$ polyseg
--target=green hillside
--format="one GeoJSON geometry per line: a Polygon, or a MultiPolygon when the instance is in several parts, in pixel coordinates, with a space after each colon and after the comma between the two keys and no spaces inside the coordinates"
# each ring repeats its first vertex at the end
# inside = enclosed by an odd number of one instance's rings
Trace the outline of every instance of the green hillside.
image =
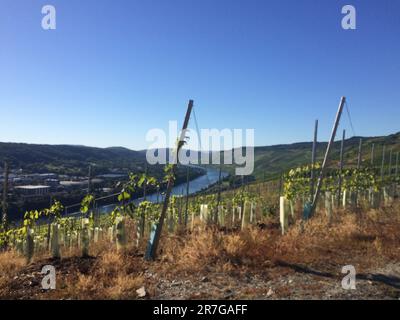
{"type": "MultiPolygon", "coordinates": [[[[258,180],[263,178],[270,179],[279,176],[281,172],[285,171],[298,166],[307,164],[311,162],[312,142],[304,142],[291,144],[260,147],[256,147],[254,151],[255,155],[255,164],[254,175],[258,180]]],[[[400,151],[400,132],[389,136],[375,137],[362,137],[363,141],[362,150],[362,156],[363,164],[370,164],[372,144],[375,144],[374,158],[376,167],[381,164],[382,156],[382,146],[385,145],[386,151],[386,161],[388,164],[389,158],[389,153],[392,148],[393,152],[393,164],[395,161],[395,154],[400,151]]],[[[360,137],[353,137],[345,141],[345,166],[356,166],[358,151],[360,137]]],[[[338,164],[341,141],[336,141],[331,152],[331,157],[330,166],[335,166],[338,164]]],[[[327,142],[319,142],[317,146],[317,161],[322,162],[327,146],[327,142]]],[[[224,166],[225,171],[234,172],[234,166],[224,166]]]]}
{"type": "MultiPolygon", "coordinates": [[[[77,175],[87,176],[88,170],[88,165],[91,164],[93,169],[94,174],[110,173],[112,169],[120,169],[123,171],[129,171],[137,173],[144,172],[146,164],[146,157],[145,153],[131,150],[121,147],[100,148],[75,145],[47,145],[16,143],[6,143],[0,142],[0,167],[2,167],[4,161],[8,161],[9,165],[12,169],[21,169],[27,173],[43,173],[50,172],[62,174],[77,175]]],[[[155,165],[153,166],[148,166],[148,173],[161,179],[164,174],[164,165],[155,165]]],[[[179,167],[177,181],[186,180],[186,170],[179,167]]],[[[191,170],[191,178],[202,174],[202,170],[191,170]]]]}
{"type": "Polygon", "coordinates": [[[87,175],[88,164],[93,164],[97,172],[101,173],[108,172],[112,167],[128,168],[134,170],[140,170],[144,168],[145,158],[140,153],[123,148],[98,148],[82,146],[68,145],[42,145],[18,143],[0,143],[0,162],[7,160],[12,168],[17,169],[22,169],[28,172],[53,172],[65,174],[87,175]]]}
{"type": "MultiPolygon", "coordinates": [[[[135,151],[121,147],[101,148],[67,145],[41,145],[17,143],[0,143],[0,161],[8,160],[13,169],[22,169],[28,172],[52,172],[68,174],[86,175],[89,162],[93,164],[97,174],[109,172],[113,168],[127,169],[134,172],[141,172],[145,170],[145,151],[135,151]]],[[[282,172],[298,166],[310,163],[311,159],[312,142],[303,142],[290,144],[259,147],[255,147],[255,167],[253,176],[259,179],[270,179],[278,176],[282,172]]],[[[380,165],[382,157],[382,148],[385,144],[387,163],[389,158],[389,151],[393,149],[393,164],[395,160],[396,152],[400,152],[400,132],[389,136],[373,137],[363,137],[362,158],[364,164],[370,164],[372,144],[375,144],[375,165],[380,165]]],[[[345,141],[345,166],[352,166],[356,164],[360,137],[353,137],[345,141]]],[[[336,141],[331,153],[331,166],[336,166],[339,160],[340,141],[336,141]]],[[[327,146],[327,142],[319,142],[317,146],[317,161],[322,161],[327,146]]],[[[161,178],[163,166],[150,166],[148,171],[152,174],[161,178]]],[[[223,166],[223,170],[233,174],[235,166],[223,166]]],[[[185,174],[181,169],[178,175],[183,177],[185,174]]],[[[196,171],[196,175],[201,173],[196,171]]]]}

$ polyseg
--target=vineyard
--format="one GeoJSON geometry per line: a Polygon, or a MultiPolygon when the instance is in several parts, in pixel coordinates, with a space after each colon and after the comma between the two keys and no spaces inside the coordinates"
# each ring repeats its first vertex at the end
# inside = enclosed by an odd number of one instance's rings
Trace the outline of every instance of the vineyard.
{"type": "MultiPolygon", "coordinates": [[[[134,242],[137,248],[149,238],[152,228],[158,220],[160,213],[160,204],[144,201],[136,205],[131,199],[132,194],[145,183],[149,185],[157,185],[156,178],[145,176],[140,177],[131,174],[129,181],[124,184],[118,198],[119,202],[109,215],[100,214],[96,208],[94,195],[88,195],[82,200],[79,217],[62,217],[64,210],[63,205],[57,201],[48,209],[25,212],[21,227],[3,231],[0,235],[0,246],[12,248],[24,255],[29,263],[36,253],[50,252],[54,258],[60,258],[63,250],[72,251],[76,248],[82,249],[82,256],[88,256],[90,244],[106,239],[119,250],[125,247],[128,242],[134,242]],[[127,234],[126,225],[135,226],[136,232],[127,234]]],[[[302,209],[310,198],[311,170],[310,165],[289,170],[284,176],[283,185],[278,186],[278,182],[260,183],[253,184],[219,194],[193,196],[186,198],[179,196],[172,196],[168,209],[167,228],[169,233],[191,232],[200,225],[204,227],[214,227],[225,230],[236,230],[261,224],[265,219],[277,216],[279,207],[278,194],[282,190],[280,206],[282,231],[290,216],[293,223],[302,218],[302,209]]],[[[399,195],[400,175],[392,172],[381,179],[373,168],[346,169],[341,176],[337,170],[331,170],[324,180],[323,189],[323,199],[318,206],[318,212],[325,212],[329,219],[335,209],[362,210],[377,209],[383,206],[387,207],[392,205],[399,195]],[[339,174],[341,178],[342,193],[339,189],[339,174]]],[[[320,169],[317,163],[315,170],[320,169]]]]}
{"type": "MultiPolygon", "coordinates": [[[[144,313],[146,319],[255,318],[257,313],[269,316],[276,301],[280,316],[287,312],[301,313],[301,300],[400,300],[400,43],[400,0],[370,1],[225,1],[133,1],[1,0],[0,35],[4,49],[0,53],[0,258],[0,303],[9,304],[13,314],[22,312],[19,301],[43,300],[45,313],[52,301],[90,300],[86,313],[109,311],[114,317],[125,303],[135,318],[144,313]],[[282,308],[282,300],[297,305],[282,308]]],[[[81,313],[67,306],[65,313],[58,306],[54,314],[81,313]]],[[[330,313],[344,313],[343,308],[330,308],[330,313]]],[[[307,317],[316,313],[305,305],[307,317]]],[[[370,313],[367,306],[353,309],[370,313]]]]}
{"type": "MultiPolygon", "coordinates": [[[[396,298],[400,298],[399,258],[400,202],[399,152],[393,157],[393,144],[387,158],[384,144],[380,166],[376,166],[373,144],[369,162],[362,158],[363,142],[360,138],[356,165],[345,166],[344,157],[345,131],[341,143],[339,167],[335,166],[329,157],[345,102],[344,96],[341,101],[330,140],[322,163],[316,162],[317,121],[315,128],[311,164],[290,169],[280,175],[279,179],[251,181],[222,190],[222,165],[219,172],[219,181],[213,188],[190,195],[188,179],[186,195],[171,195],[178,166],[177,162],[165,165],[163,181],[145,173],[140,175],[131,173],[126,181],[118,182],[117,202],[109,213],[102,210],[101,203],[104,198],[96,198],[90,189],[79,205],[79,214],[69,215],[61,202],[54,200],[48,209],[27,211],[20,222],[10,226],[5,213],[7,192],[3,192],[3,222],[0,237],[0,296],[8,298],[76,298],[88,299],[177,298],[181,299],[200,298],[234,299],[239,298],[396,298]],[[362,290],[347,290],[340,279],[344,267],[356,270],[362,290]],[[57,275],[57,288],[44,289],[40,279],[43,267],[54,267],[57,275]],[[167,185],[161,196],[161,202],[146,200],[146,189],[160,189],[160,185],[167,185]],[[143,190],[144,197],[138,200],[133,196],[143,190]]],[[[190,99],[180,138],[174,151],[177,156],[185,143],[185,133],[194,103],[190,99]]]]}
{"type": "MultiPolygon", "coordinates": [[[[375,168],[347,169],[341,172],[331,168],[325,178],[322,187],[322,195],[312,219],[305,217],[303,209],[310,200],[312,185],[311,170],[320,171],[320,164],[315,164],[314,168],[307,166],[292,169],[284,175],[281,181],[259,182],[215,194],[171,197],[167,210],[166,225],[161,238],[160,256],[154,262],[146,262],[144,257],[148,240],[152,236],[161,211],[161,204],[143,201],[136,205],[131,199],[131,195],[144,184],[153,185],[158,183],[153,177],[130,175],[129,180],[122,185],[117,204],[111,214],[106,215],[98,213],[94,196],[89,194],[82,200],[79,217],[63,217],[63,205],[56,200],[48,210],[26,212],[20,227],[11,228],[0,234],[1,247],[7,248],[1,259],[4,266],[4,255],[12,255],[11,263],[15,260],[20,261],[20,267],[31,270],[33,265],[58,264],[62,270],[73,261],[78,264],[75,271],[90,263],[94,269],[97,260],[112,259],[130,260],[127,264],[133,268],[132,272],[125,271],[126,278],[132,273],[135,277],[129,281],[136,289],[131,292],[123,291],[116,295],[99,295],[104,298],[135,298],[139,284],[148,290],[146,296],[159,296],[159,291],[146,282],[146,274],[153,268],[163,269],[172,264],[178,274],[180,269],[187,276],[188,268],[184,265],[190,262],[190,269],[194,272],[203,272],[214,265],[221,272],[244,274],[260,273],[264,274],[271,264],[279,264],[283,253],[291,256],[309,248],[310,256],[315,248],[309,247],[317,236],[319,241],[331,241],[342,232],[340,243],[349,237],[355,242],[361,241],[367,253],[366,257],[375,250],[375,261],[377,253],[389,261],[399,257],[397,244],[400,225],[398,200],[400,189],[398,167],[384,168],[385,175],[375,168]],[[306,241],[303,247],[293,239],[306,241]],[[390,229],[390,234],[384,234],[385,227],[390,229]],[[345,226],[352,230],[342,230],[345,226]],[[259,271],[257,265],[263,266],[259,271]]],[[[7,297],[22,294],[17,290],[13,294],[9,279],[1,278],[0,293],[7,297]]],[[[58,297],[66,296],[92,298],[100,297],[93,293],[92,297],[86,290],[82,292],[57,291],[58,297]]],[[[213,273],[208,270],[202,278],[207,284],[213,273]]],[[[46,293],[37,289],[34,294],[45,297],[46,293]]],[[[94,275],[85,276],[94,281],[96,272],[93,268],[94,275]]],[[[120,277],[118,269],[113,269],[114,276],[120,277]]],[[[171,178],[171,172],[166,169],[166,179],[171,178]]],[[[222,297],[211,294],[203,297],[222,297]]],[[[123,269],[120,261],[113,261],[123,269]]],[[[263,294],[273,293],[272,289],[263,294]]]]}

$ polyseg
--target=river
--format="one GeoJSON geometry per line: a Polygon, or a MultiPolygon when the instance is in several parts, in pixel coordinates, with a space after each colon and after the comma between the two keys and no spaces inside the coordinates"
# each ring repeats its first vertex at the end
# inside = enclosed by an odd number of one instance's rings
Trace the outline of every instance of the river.
{"type": "MultiPolygon", "coordinates": [[[[207,168],[205,174],[190,181],[189,184],[189,194],[191,195],[203,190],[214,184],[218,182],[219,176],[219,170],[212,168],[207,168]]],[[[172,191],[172,195],[186,195],[186,183],[182,183],[173,187],[172,191]]],[[[98,208],[100,214],[107,214],[111,212],[115,208],[116,204],[110,204],[98,208]]],[[[146,200],[156,203],[162,201],[163,197],[156,193],[147,195],[146,200]]],[[[225,172],[221,172],[221,177],[222,179],[228,176],[229,174],[225,172]]],[[[144,200],[140,198],[133,201],[137,204],[144,200]]],[[[70,216],[75,215],[80,213],[75,213],[67,215],[70,216]]]]}
{"type": "MultiPolygon", "coordinates": [[[[189,194],[193,194],[198,192],[218,182],[219,176],[219,170],[211,168],[206,169],[206,174],[196,178],[189,182],[189,194]]],[[[181,184],[174,186],[172,190],[172,195],[186,195],[186,187],[187,189],[186,183],[181,183],[181,184]]],[[[153,202],[159,202],[161,197],[155,193],[147,196],[147,200],[153,202]]],[[[222,179],[228,176],[228,173],[222,171],[221,176],[222,179]]],[[[134,200],[138,202],[143,201],[143,198],[139,198],[141,199],[134,200]]]]}

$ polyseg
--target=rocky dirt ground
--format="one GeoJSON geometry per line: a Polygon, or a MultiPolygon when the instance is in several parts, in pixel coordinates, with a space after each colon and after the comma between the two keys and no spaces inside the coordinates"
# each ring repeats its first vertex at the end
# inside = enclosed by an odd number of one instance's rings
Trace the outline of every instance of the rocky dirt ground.
{"type": "MultiPolygon", "coordinates": [[[[222,299],[226,300],[243,299],[360,299],[400,299],[400,264],[389,264],[384,268],[356,275],[356,290],[344,290],[341,284],[343,277],[347,275],[341,273],[342,266],[332,264],[322,267],[312,267],[295,264],[288,264],[280,261],[276,261],[268,266],[264,266],[261,272],[252,272],[245,269],[225,273],[215,270],[211,267],[201,272],[189,273],[183,276],[174,277],[173,273],[167,274],[158,271],[157,266],[148,264],[141,275],[144,279],[140,286],[145,288],[145,296],[141,299],[222,299]]],[[[96,258],[70,258],[57,261],[50,259],[33,264],[21,270],[9,283],[7,294],[1,298],[10,299],[52,299],[63,295],[63,287],[67,285],[68,278],[73,277],[75,273],[90,274],[91,270],[95,265],[96,258]],[[62,283],[56,288],[57,294],[41,289],[41,283],[43,276],[40,272],[43,266],[48,264],[54,265],[57,271],[57,276],[63,279],[62,283]]],[[[141,296],[135,292],[136,298],[141,296]]],[[[68,296],[59,299],[69,299],[68,296]]]]}
{"type": "Polygon", "coordinates": [[[372,211],[367,214],[338,213],[333,221],[328,222],[323,217],[315,218],[305,226],[294,225],[286,235],[282,236],[275,220],[244,231],[236,230],[200,230],[189,234],[164,236],[158,260],[146,263],[143,258],[144,247],[136,248],[130,247],[119,253],[108,241],[91,250],[92,258],[79,258],[79,251],[63,255],[62,260],[54,260],[45,255],[37,257],[27,266],[23,258],[12,252],[0,252],[0,299],[222,299],[226,300],[249,299],[400,299],[400,223],[399,206],[385,210],[372,211]],[[53,265],[56,270],[56,290],[44,291],[40,285],[44,275],[40,273],[44,265],[53,265]],[[356,271],[356,289],[346,290],[342,288],[342,279],[347,275],[342,273],[342,267],[352,264],[356,271]]]}

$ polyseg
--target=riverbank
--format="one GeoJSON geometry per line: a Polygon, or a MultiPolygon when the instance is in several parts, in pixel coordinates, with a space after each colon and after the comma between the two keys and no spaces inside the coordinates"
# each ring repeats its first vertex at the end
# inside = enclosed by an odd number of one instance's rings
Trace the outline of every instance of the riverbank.
{"type": "MultiPolygon", "coordinates": [[[[197,166],[194,166],[191,171],[193,179],[189,181],[189,195],[193,195],[206,190],[217,183],[219,179],[219,170],[211,167],[206,168],[197,166]],[[199,175],[199,174],[202,170],[205,174],[199,175]]],[[[79,196],[69,197],[53,197],[63,204],[65,208],[64,217],[71,217],[80,215],[80,200],[84,197],[85,193],[79,196]],[[71,199],[75,200],[71,203],[71,199]]],[[[97,201],[95,208],[99,214],[109,214],[115,207],[118,202],[118,193],[101,197],[96,197],[97,201]]],[[[178,183],[172,188],[172,195],[186,195],[187,189],[187,182],[182,178],[177,180],[178,183]]],[[[151,192],[146,195],[146,200],[157,203],[163,200],[163,188],[158,192],[151,192]]],[[[10,223],[18,226],[21,222],[23,213],[28,210],[25,207],[25,210],[19,210],[22,216],[17,216],[14,214],[10,214],[10,223]]],[[[34,206],[31,202],[29,208],[32,210],[38,210],[49,207],[50,198],[34,206]]],[[[132,200],[136,203],[139,203],[144,200],[142,196],[137,196],[132,200]]],[[[225,172],[221,172],[221,180],[230,175],[225,172]]]]}

